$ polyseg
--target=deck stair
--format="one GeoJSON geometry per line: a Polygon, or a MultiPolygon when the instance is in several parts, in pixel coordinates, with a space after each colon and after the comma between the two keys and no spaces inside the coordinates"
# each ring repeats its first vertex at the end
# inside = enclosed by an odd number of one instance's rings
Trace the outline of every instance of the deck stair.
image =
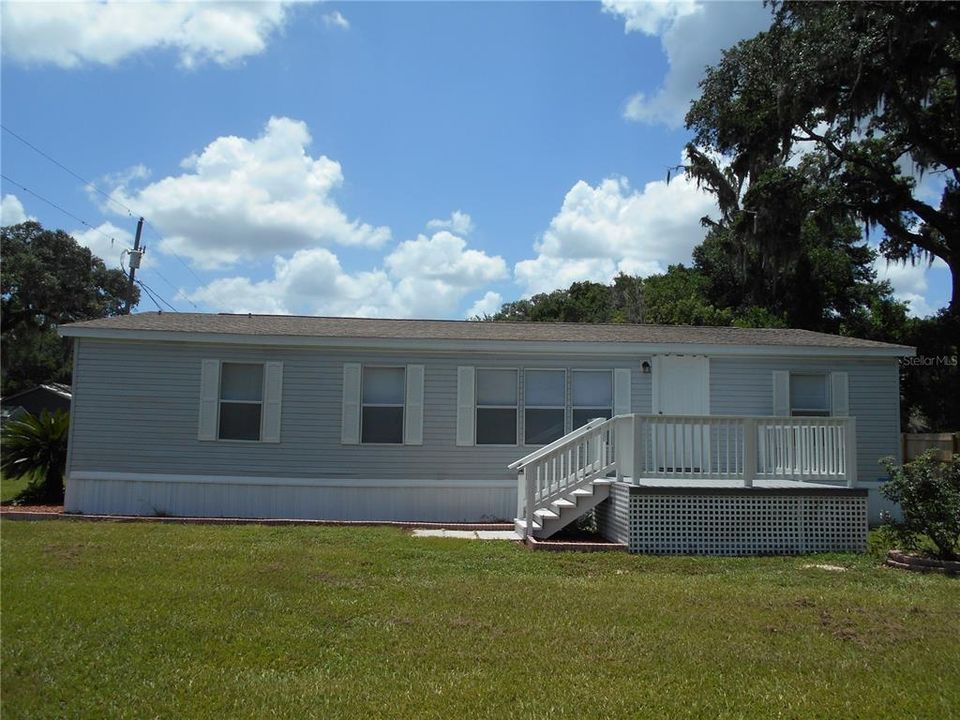
{"type": "Polygon", "coordinates": [[[613,420],[596,419],[581,428],[513,463],[508,467],[518,472],[518,512],[514,527],[521,537],[533,536],[538,539],[547,539],[585,514],[608,498],[610,484],[616,479],[609,475],[614,469],[613,420]]]}
{"type": "MultiPolygon", "coordinates": [[[[547,539],[594,508],[607,498],[609,494],[610,479],[593,480],[587,488],[579,488],[571,493],[572,500],[561,498],[551,503],[549,507],[535,510],[532,525],[534,538],[547,539]]],[[[526,519],[517,517],[515,521],[515,530],[523,537],[527,536],[526,519]]]]}

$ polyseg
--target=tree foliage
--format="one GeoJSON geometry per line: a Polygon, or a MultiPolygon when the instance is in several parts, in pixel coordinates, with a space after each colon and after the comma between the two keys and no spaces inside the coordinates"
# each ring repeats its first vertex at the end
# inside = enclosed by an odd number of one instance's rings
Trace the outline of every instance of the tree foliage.
{"type": "MultiPolygon", "coordinates": [[[[34,221],[0,229],[0,311],[3,321],[0,349],[2,353],[2,391],[4,395],[48,381],[70,382],[70,345],[57,335],[57,327],[65,323],[121,314],[127,292],[127,278],[121,270],[107,268],[101,260],[63,231],[46,230],[34,221]]],[[[133,305],[139,300],[139,293],[134,288],[133,305]]]]}
{"type": "Polygon", "coordinates": [[[707,279],[700,271],[677,264],[669,267],[665,273],[644,278],[621,273],[608,285],[592,282],[576,282],[566,289],[561,289],[506,304],[487,320],[508,320],[615,323],[639,323],[685,325],[781,325],[780,320],[766,313],[752,311],[739,313],[712,305],[706,296],[707,279]]]}
{"type": "Polygon", "coordinates": [[[904,519],[898,523],[890,516],[884,518],[905,550],[922,550],[920,544],[925,537],[933,544],[936,557],[946,560],[960,559],[960,458],[955,457],[950,461],[944,462],[937,459],[937,450],[930,450],[912,462],[897,466],[889,457],[884,463],[891,479],[881,487],[884,496],[901,507],[904,519]]]}
{"type": "Polygon", "coordinates": [[[694,131],[688,170],[717,196],[723,215],[716,225],[732,234],[733,243],[748,246],[760,256],[790,262],[791,236],[801,232],[809,211],[809,191],[822,195],[813,206],[829,211],[819,221],[848,222],[854,217],[883,231],[880,249],[889,260],[911,262],[941,258],[951,269],[953,285],[950,313],[960,315],[960,108],[956,87],[960,78],[960,5],[953,3],[899,2],[816,3],[776,2],[771,29],[726,50],[720,63],[708,70],[687,116],[687,126],[694,131]],[[942,191],[937,201],[918,190],[918,179],[932,174],[942,179],[942,191]],[[812,157],[808,168],[789,167],[801,149],[812,157]]]}
{"type": "Polygon", "coordinates": [[[67,451],[69,420],[68,414],[61,410],[51,413],[45,410],[38,417],[28,413],[23,417],[9,420],[4,426],[0,434],[3,450],[0,468],[5,476],[11,478],[29,478],[31,482],[16,500],[46,503],[61,503],[64,496],[64,475],[67,451]]]}

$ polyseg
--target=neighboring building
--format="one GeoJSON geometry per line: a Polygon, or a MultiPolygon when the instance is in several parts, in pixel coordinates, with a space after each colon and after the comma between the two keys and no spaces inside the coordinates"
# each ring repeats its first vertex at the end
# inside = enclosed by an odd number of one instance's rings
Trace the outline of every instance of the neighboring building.
{"type": "Polygon", "coordinates": [[[57,383],[48,383],[23,391],[11,394],[0,399],[0,416],[4,422],[12,418],[16,418],[28,413],[38,416],[45,410],[52,413],[59,410],[69,413],[71,404],[71,386],[57,383]]]}
{"type": "Polygon", "coordinates": [[[545,537],[595,504],[605,533],[644,551],[793,551],[812,542],[705,545],[698,538],[642,539],[636,520],[682,495],[684,507],[728,528],[754,527],[779,536],[779,522],[802,523],[797,513],[843,514],[842,539],[831,540],[816,527],[782,532],[823,536],[821,545],[861,547],[865,539],[867,489],[875,517],[874,492],[883,475],[879,458],[900,453],[898,357],[914,354],[913,348],[797,330],[708,327],[360,319],[280,316],[145,313],[65,325],[60,332],[76,341],[66,507],[71,512],[454,522],[520,519],[519,528],[545,537]]]}

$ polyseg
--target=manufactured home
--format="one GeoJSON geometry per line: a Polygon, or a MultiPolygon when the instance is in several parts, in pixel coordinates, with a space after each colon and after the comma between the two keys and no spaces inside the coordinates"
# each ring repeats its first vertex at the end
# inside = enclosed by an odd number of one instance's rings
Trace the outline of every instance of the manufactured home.
{"type": "Polygon", "coordinates": [[[880,516],[881,458],[899,454],[899,360],[914,348],[798,330],[638,325],[407,320],[180,313],[143,313],[62,326],[61,333],[75,342],[66,510],[74,513],[437,522],[514,521],[520,533],[547,538],[593,508],[602,533],[638,552],[765,553],[864,548],[867,524],[880,516]]]}

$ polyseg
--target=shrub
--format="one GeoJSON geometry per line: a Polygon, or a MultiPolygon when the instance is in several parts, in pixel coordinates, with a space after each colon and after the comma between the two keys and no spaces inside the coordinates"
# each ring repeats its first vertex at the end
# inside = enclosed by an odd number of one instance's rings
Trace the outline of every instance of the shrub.
{"type": "Polygon", "coordinates": [[[59,503],[63,501],[64,493],[63,475],[65,470],[68,436],[69,416],[59,409],[54,414],[44,410],[39,417],[29,414],[17,419],[8,421],[3,427],[0,437],[2,452],[0,459],[0,470],[9,478],[30,478],[30,484],[13,502],[59,503]]]}
{"type": "Polygon", "coordinates": [[[933,545],[932,554],[941,559],[952,560],[960,558],[960,457],[955,456],[950,462],[937,460],[937,450],[930,450],[911,462],[898,467],[890,457],[882,462],[892,477],[880,490],[886,498],[899,504],[903,513],[903,520],[898,522],[888,514],[884,517],[887,526],[905,550],[924,551],[924,536],[933,545]]]}

